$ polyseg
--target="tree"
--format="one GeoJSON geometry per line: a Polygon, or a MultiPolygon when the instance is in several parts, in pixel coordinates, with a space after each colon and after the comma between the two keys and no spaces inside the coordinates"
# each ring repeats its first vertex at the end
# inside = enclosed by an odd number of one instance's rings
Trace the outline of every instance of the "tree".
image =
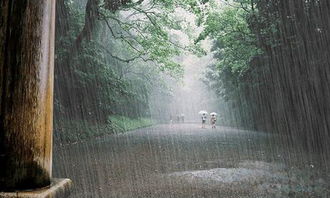
{"type": "Polygon", "coordinates": [[[56,85],[55,100],[57,117],[69,117],[73,119],[85,119],[95,122],[106,122],[109,115],[114,114],[120,114],[132,116],[147,115],[149,111],[147,107],[152,82],[156,87],[157,83],[150,81],[150,76],[160,76],[161,72],[179,79],[182,75],[183,69],[173,58],[183,52],[192,48],[180,45],[172,39],[169,33],[171,29],[180,30],[180,22],[173,14],[177,4],[186,9],[192,10],[194,5],[187,5],[190,0],[185,3],[180,2],[158,0],[150,1],[122,1],[118,2],[112,1],[91,0],[81,1],[70,1],[60,0],[57,9],[59,16],[57,20],[58,27],[56,58],[56,85]],[[135,110],[128,112],[128,107],[135,110]]]}
{"type": "Polygon", "coordinates": [[[268,1],[264,0],[253,1],[249,0],[237,0],[233,1],[227,1],[222,5],[221,12],[212,13],[212,9],[206,14],[205,29],[199,38],[202,39],[208,36],[216,40],[215,44],[217,65],[210,66],[207,78],[207,82],[216,88],[219,95],[226,98],[232,106],[233,111],[237,113],[241,121],[240,125],[254,128],[279,133],[288,138],[292,142],[302,142],[305,148],[325,152],[327,148],[329,121],[329,103],[324,102],[324,98],[328,98],[329,88],[329,71],[328,46],[330,39],[328,32],[330,27],[329,20],[323,20],[329,18],[329,3],[325,1],[309,1],[299,0],[295,1],[275,0],[268,1]]]}

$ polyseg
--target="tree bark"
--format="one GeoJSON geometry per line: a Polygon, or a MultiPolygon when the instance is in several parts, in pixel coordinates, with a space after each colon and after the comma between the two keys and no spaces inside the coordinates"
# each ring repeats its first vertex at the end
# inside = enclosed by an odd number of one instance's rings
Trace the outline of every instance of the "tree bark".
{"type": "Polygon", "coordinates": [[[1,26],[0,37],[0,44],[1,48],[0,55],[0,141],[0,191],[11,191],[42,187],[46,186],[50,184],[52,158],[52,123],[53,101],[53,72],[54,48],[55,0],[35,0],[31,1],[27,0],[14,1],[10,0],[2,0],[0,4],[0,22],[1,26]]]}
{"type": "Polygon", "coordinates": [[[81,46],[82,41],[85,39],[88,41],[92,38],[92,35],[95,30],[96,27],[99,14],[99,0],[88,0],[87,4],[86,4],[85,23],[85,24],[82,30],[77,37],[76,41],[75,42],[75,46],[76,50],[79,50],[81,46]]]}

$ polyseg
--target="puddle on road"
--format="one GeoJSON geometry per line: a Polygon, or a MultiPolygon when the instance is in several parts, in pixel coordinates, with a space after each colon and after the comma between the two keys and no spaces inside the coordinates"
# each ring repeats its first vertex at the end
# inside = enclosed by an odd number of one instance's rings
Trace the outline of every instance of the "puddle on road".
{"type": "Polygon", "coordinates": [[[283,164],[269,163],[261,161],[243,161],[235,167],[225,168],[216,168],[204,170],[197,170],[177,172],[170,173],[166,177],[186,183],[195,185],[206,186],[212,186],[218,188],[227,188],[231,186],[236,189],[239,190],[238,188],[245,189],[250,189],[254,193],[268,197],[275,197],[280,196],[284,197],[294,195],[294,196],[313,197],[322,197],[329,193],[326,183],[320,179],[311,181],[312,180],[304,180],[303,177],[309,178],[310,176],[298,171],[294,172],[288,169],[283,164]],[[314,187],[318,185],[318,189],[314,187]]]}
{"type": "Polygon", "coordinates": [[[184,171],[180,172],[175,172],[168,175],[168,176],[177,178],[178,179],[183,179],[189,182],[196,182],[209,183],[207,184],[214,183],[233,183],[242,182],[255,183],[259,183],[263,181],[272,181],[272,182],[280,180],[283,181],[288,179],[284,173],[279,172],[280,169],[283,168],[283,165],[277,164],[272,164],[258,161],[254,162],[249,161],[245,161],[240,163],[237,168],[217,168],[205,170],[184,171]]]}

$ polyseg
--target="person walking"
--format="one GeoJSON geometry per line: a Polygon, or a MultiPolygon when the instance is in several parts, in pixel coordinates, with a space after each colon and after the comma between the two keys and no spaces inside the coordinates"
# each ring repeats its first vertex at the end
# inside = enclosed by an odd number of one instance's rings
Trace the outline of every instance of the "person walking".
{"type": "Polygon", "coordinates": [[[217,128],[216,127],[217,116],[216,118],[217,114],[218,113],[213,112],[211,113],[210,114],[211,118],[210,116],[210,121],[212,128],[213,129],[217,128]]]}
{"type": "Polygon", "coordinates": [[[180,120],[180,114],[178,114],[176,115],[177,119],[177,123],[180,123],[181,118],[180,120]]]}
{"type": "Polygon", "coordinates": [[[203,113],[201,119],[202,117],[202,128],[205,128],[207,117],[206,113],[203,113]]]}
{"type": "Polygon", "coordinates": [[[216,127],[216,122],[217,118],[216,120],[216,115],[212,114],[214,115],[211,115],[210,121],[212,126],[212,129],[215,129],[216,127]]]}

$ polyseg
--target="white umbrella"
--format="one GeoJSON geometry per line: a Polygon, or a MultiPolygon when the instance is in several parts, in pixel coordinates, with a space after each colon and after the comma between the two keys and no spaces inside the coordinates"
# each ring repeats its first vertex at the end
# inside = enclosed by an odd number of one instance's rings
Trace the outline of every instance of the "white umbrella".
{"type": "Polygon", "coordinates": [[[203,110],[199,111],[199,114],[208,114],[207,111],[203,110]]]}
{"type": "Polygon", "coordinates": [[[217,113],[213,112],[209,114],[212,116],[217,116],[217,113]]]}

